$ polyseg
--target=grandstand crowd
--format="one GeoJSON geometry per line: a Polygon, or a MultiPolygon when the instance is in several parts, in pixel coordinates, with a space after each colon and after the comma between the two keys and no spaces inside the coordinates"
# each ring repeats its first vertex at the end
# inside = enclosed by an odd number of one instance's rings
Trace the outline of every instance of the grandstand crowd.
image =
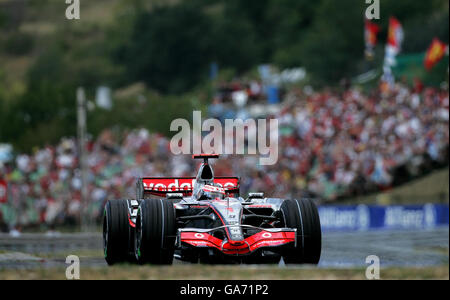
{"type": "MultiPolygon", "coordinates": [[[[303,89],[293,89],[286,92],[278,113],[270,116],[279,120],[279,158],[277,164],[270,166],[259,166],[257,156],[231,156],[220,160],[213,165],[216,175],[235,175],[241,177],[241,193],[244,198],[249,191],[264,191],[268,196],[291,197],[306,195],[315,197],[321,201],[337,201],[341,198],[355,196],[386,189],[448,162],[449,129],[449,90],[418,86],[412,87],[399,83],[388,90],[382,86],[367,94],[350,87],[342,91],[325,90],[305,93],[303,89]]],[[[63,138],[58,145],[49,145],[30,154],[19,154],[11,161],[0,164],[0,179],[4,179],[8,185],[6,202],[0,204],[0,227],[7,228],[46,224],[50,226],[64,224],[77,224],[79,219],[81,192],[81,181],[76,138],[63,138]]],[[[107,129],[94,139],[90,138],[87,147],[89,214],[100,223],[105,200],[135,196],[135,178],[145,175],[158,176],[192,176],[197,168],[189,155],[172,156],[169,147],[169,139],[159,134],[142,129],[119,132],[107,129]]],[[[215,104],[220,105],[223,99],[215,97],[215,104]]]]}

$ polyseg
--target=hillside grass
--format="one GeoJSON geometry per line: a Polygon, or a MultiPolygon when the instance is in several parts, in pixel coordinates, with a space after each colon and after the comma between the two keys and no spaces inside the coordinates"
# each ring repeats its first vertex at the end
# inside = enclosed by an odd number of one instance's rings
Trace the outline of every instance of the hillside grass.
{"type": "Polygon", "coordinates": [[[392,204],[408,204],[431,203],[449,203],[449,167],[446,168],[432,172],[432,173],[423,177],[412,181],[403,185],[381,193],[353,198],[343,202],[346,203],[354,203],[377,204],[385,205],[392,204]]]}
{"type": "MultiPolygon", "coordinates": [[[[31,0],[25,7],[22,14],[19,26],[9,31],[2,31],[0,26],[0,34],[7,36],[20,33],[29,35],[33,37],[33,48],[30,53],[23,55],[9,54],[0,47],[0,69],[5,70],[5,82],[9,84],[23,84],[28,70],[33,64],[40,53],[47,50],[48,45],[48,41],[52,39],[56,32],[62,28],[72,27],[76,28],[88,26],[93,26],[101,30],[114,21],[115,12],[120,8],[118,8],[120,0],[106,0],[84,1],[80,1],[80,20],[67,20],[65,16],[67,5],[64,1],[58,0],[43,0],[33,3],[31,0]]],[[[0,9],[3,4],[11,0],[0,0],[0,9]]]]}

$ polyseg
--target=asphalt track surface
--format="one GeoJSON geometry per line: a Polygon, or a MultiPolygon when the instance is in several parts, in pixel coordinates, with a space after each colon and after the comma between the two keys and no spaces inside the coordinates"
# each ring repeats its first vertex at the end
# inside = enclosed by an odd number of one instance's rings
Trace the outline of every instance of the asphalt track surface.
{"type": "MultiPolygon", "coordinates": [[[[370,255],[379,256],[381,267],[422,266],[435,266],[448,264],[449,260],[448,250],[449,246],[449,227],[444,227],[438,229],[414,231],[381,231],[359,232],[329,232],[323,234],[323,246],[321,260],[319,264],[319,268],[347,268],[367,266],[366,257],[370,255]]],[[[101,234],[96,233],[88,234],[77,234],[23,234],[19,237],[12,237],[6,234],[0,234],[0,270],[11,269],[16,269],[66,267],[65,256],[69,253],[77,254],[91,251],[91,255],[80,255],[81,266],[98,267],[107,266],[101,254],[102,244],[101,234]]]]}

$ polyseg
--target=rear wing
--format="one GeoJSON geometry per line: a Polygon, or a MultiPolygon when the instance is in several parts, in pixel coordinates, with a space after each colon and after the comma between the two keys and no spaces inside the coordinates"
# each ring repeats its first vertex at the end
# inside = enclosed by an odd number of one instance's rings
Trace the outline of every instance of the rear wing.
{"type": "Polygon", "coordinates": [[[218,159],[219,157],[219,155],[217,154],[196,154],[192,155],[192,158],[195,159],[218,159]]]}
{"type": "MultiPolygon", "coordinates": [[[[185,196],[191,196],[192,194],[196,178],[194,177],[144,177],[137,180],[137,199],[142,199],[149,195],[164,197],[169,193],[181,193],[185,196]]],[[[239,177],[215,177],[214,182],[225,189],[226,194],[239,194],[240,182],[239,177]]]]}

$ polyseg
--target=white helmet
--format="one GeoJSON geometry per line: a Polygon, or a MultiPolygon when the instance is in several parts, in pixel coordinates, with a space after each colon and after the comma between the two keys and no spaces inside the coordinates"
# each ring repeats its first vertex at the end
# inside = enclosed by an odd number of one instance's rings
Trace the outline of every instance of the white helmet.
{"type": "Polygon", "coordinates": [[[201,198],[212,199],[210,200],[219,199],[224,199],[226,194],[224,188],[217,186],[207,184],[203,186],[201,190],[201,198]]]}

